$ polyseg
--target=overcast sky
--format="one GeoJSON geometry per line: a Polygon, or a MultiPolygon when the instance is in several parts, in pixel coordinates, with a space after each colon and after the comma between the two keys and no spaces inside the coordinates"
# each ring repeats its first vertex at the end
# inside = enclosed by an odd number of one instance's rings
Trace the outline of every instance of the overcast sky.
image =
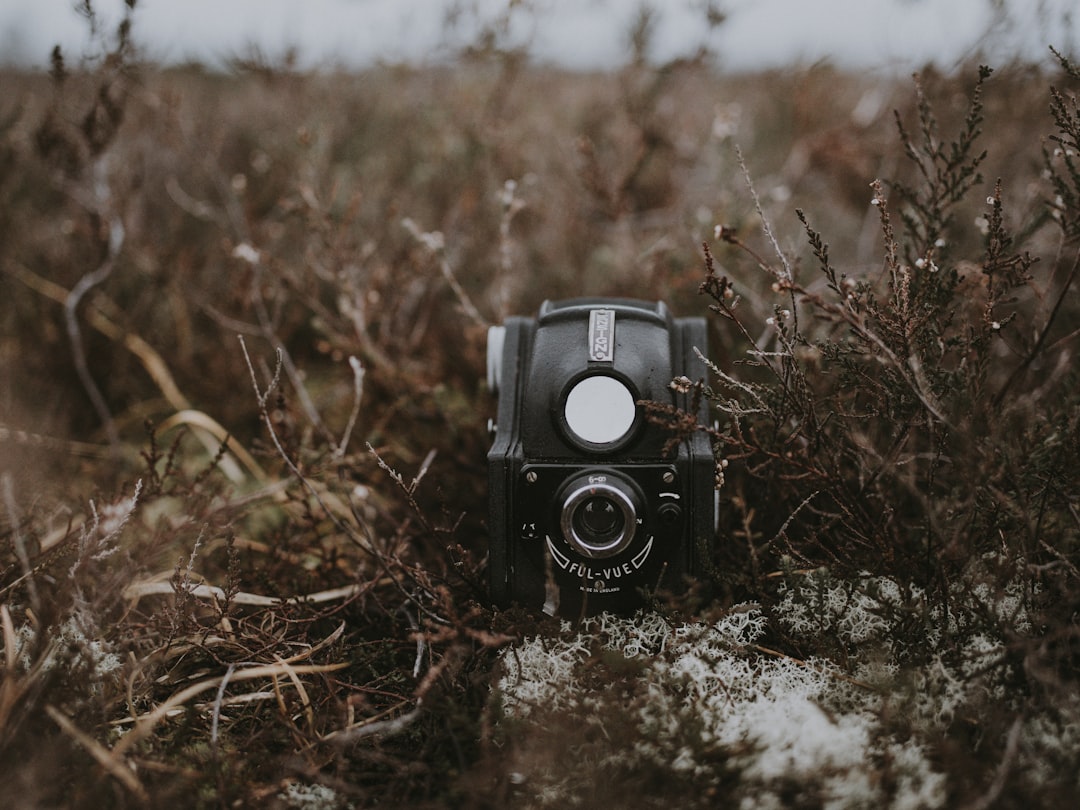
{"type": "MultiPolygon", "coordinates": [[[[709,0],[651,0],[658,19],[651,55],[658,60],[688,54],[707,43],[725,69],[749,69],[828,60],[843,66],[907,71],[933,60],[948,69],[980,47],[990,49],[986,60],[997,66],[1016,53],[1037,61],[1047,58],[1047,44],[1069,52],[1080,42],[1080,2],[1072,0],[711,0],[728,14],[727,22],[710,32],[702,9],[709,0]],[[995,16],[994,6],[1004,6],[1004,16],[995,16]]],[[[356,68],[379,60],[421,62],[444,58],[474,38],[477,20],[492,20],[509,5],[508,0],[139,0],[135,18],[136,40],[150,57],[165,62],[191,59],[219,65],[224,58],[248,54],[254,46],[271,59],[294,47],[304,67],[332,63],[356,68]],[[444,26],[447,8],[465,8],[455,29],[444,26]]],[[[512,13],[509,44],[527,44],[534,58],[577,68],[609,67],[626,61],[628,25],[646,0],[526,0],[527,10],[512,13]]],[[[0,0],[0,62],[45,66],[53,44],[59,43],[71,59],[88,50],[88,25],[74,10],[77,0],[0,0]]],[[[111,29],[123,10],[123,0],[95,0],[94,5],[111,29]]]]}

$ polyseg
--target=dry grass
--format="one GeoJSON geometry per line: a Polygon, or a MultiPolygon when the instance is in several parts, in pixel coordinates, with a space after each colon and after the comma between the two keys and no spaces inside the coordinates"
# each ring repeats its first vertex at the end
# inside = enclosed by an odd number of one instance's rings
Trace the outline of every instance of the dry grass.
{"type": "MultiPolygon", "coordinates": [[[[912,201],[933,187],[906,156],[894,109],[915,150],[962,136],[977,75],[922,75],[923,111],[912,83],[846,75],[821,67],[786,75],[718,76],[696,61],[583,76],[530,67],[512,55],[479,55],[443,69],[380,68],[359,75],[303,75],[265,65],[228,75],[137,65],[121,50],[111,60],[53,77],[7,73],[0,105],[0,442],[3,668],[0,683],[0,774],[19,806],[499,806],[533,786],[579,782],[536,775],[567,762],[564,739],[596,761],[600,780],[629,777],[594,731],[504,716],[496,685],[520,639],[574,635],[519,613],[492,613],[484,591],[486,418],[493,406],[482,385],[485,326],[549,298],[606,293],[667,300],[680,315],[715,309],[713,389],[729,464],[717,576],[687,609],[707,626],[747,599],[772,620],[759,647],[736,653],[799,662],[822,655],[843,681],[894,654],[916,679],[930,657],[997,696],[935,725],[911,693],[877,705],[880,740],[917,739],[954,806],[1053,804],[1075,795],[1076,747],[1053,730],[1075,709],[1078,549],[1075,384],[1075,134],[1067,131],[1077,77],[1017,67],[999,72],[982,88],[981,135],[957,165],[988,152],[953,200],[921,221],[912,201]],[[845,599],[866,610],[875,632],[851,637],[798,611],[828,597],[841,627],[845,599]],[[962,666],[968,640],[995,632],[1002,656],[974,675],[962,666]],[[951,281],[915,294],[901,280],[932,258],[951,281]],[[917,648],[927,620],[948,626],[937,652],[917,648]],[[998,608],[1017,586],[1028,626],[998,608]],[[697,294],[707,272],[700,245],[709,243],[713,300],[697,294]],[[927,368],[935,335],[949,345],[938,368],[927,368]],[[874,367],[875,339],[900,359],[874,367]],[[1063,93],[1057,122],[1051,114],[1051,84],[1063,93]],[[904,596],[876,598],[899,582],[904,596]],[[1025,772],[1036,753],[1048,764],[1025,772]]],[[[790,806],[819,806],[830,782],[767,784],[739,776],[748,751],[704,746],[691,779],[665,767],[662,747],[625,796],[644,806],[767,794],[790,806]]],[[[595,640],[578,679],[648,704],[641,665],[595,640]]],[[[889,778],[886,743],[874,777],[889,778]]],[[[619,735],[649,734],[627,720],[619,735]]]]}

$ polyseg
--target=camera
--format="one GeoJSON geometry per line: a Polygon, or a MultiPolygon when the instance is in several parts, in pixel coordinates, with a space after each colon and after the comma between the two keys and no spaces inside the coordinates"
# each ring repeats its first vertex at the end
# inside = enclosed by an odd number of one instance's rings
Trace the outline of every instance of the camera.
{"type": "MultiPolygon", "coordinates": [[[[620,298],[581,298],[543,303],[536,318],[512,317],[488,330],[488,386],[499,396],[489,455],[489,570],[492,601],[499,606],[519,605],[553,615],[575,617],[603,612],[628,613],[642,606],[656,590],[678,590],[706,566],[716,529],[715,462],[709,437],[699,430],[676,442],[670,430],[648,419],[642,403],[659,402],[687,411],[694,405],[686,387],[673,384],[675,378],[703,379],[707,368],[695,349],[706,352],[707,330],[704,318],[675,318],[664,303],[620,298]]],[[[707,406],[701,403],[696,418],[704,424],[707,406]]]]}

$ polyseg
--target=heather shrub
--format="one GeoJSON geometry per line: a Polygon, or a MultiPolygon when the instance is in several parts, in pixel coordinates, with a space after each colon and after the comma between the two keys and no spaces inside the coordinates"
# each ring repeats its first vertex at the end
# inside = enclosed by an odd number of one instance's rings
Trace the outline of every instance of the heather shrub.
{"type": "MultiPolygon", "coordinates": [[[[988,69],[981,68],[955,135],[944,134],[918,79],[913,124],[897,113],[898,138],[910,165],[901,179],[870,183],[883,257],[869,270],[840,261],[801,210],[813,271],[773,245],[758,251],[730,229],[716,228],[725,253],[740,251],[769,278],[775,302],[762,330],[743,313],[736,283],[720,273],[707,243],[704,291],[746,349],[747,359],[723,370],[703,389],[723,416],[713,436],[728,460],[730,564],[720,576],[740,581],[769,605],[784,648],[846,662],[853,674],[864,668],[912,682],[898,708],[904,728],[982,734],[1004,748],[998,770],[1039,758],[1018,744],[1032,715],[1059,716],[1060,699],[1070,706],[1076,684],[1058,677],[1075,664],[1071,651],[1037,641],[1051,627],[1065,628],[1076,613],[1076,523],[1071,504],[1079,480],[1069,458],[1076,439],[1076,397],[1070,362],[1077,256],[1071,247],[1067,200],[1072,193],[1076,111],[1058,89],[1050,93],[1057,148],[1044,150],[1049,215],[1010,223],[1003,180],[987,184],[980,171],[988,153],[980,147],[988,69]],[[1039,257],[1029,247],[1051,243],[1047,231],[1057,231],[1057,245],[1039,257]],[[981,241],[977,258],[957,249],[981,241]]],[[[1016,797],[1036,787],[1019,776],[1014,781],[1016,797]]],[[[1075,790],[1075,781],[1063,776],[1053,789],[1075,790]]],[[[1063,59],[1066,81],[1076,80],[1075,70],[1063,59]]]]}

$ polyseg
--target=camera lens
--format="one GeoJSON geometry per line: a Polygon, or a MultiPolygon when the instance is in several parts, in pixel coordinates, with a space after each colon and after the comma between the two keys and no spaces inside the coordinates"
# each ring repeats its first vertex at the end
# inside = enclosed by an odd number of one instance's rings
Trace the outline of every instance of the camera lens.
{"type": "Polygon", "coordinates": [[[573,549],[587,557],[598,558],[612,556],[626,549],[634,538],[637,526],[637,497],[635,487],[615,474],[598,472],[577,477],[570,481],[564,489],[560,524],[564,538],[573,549]]]}
{"type": "Polygon", "coordinates": [[[579,529],[579,533],[597,538],[608,538],[619,535],[625,524],[623,516],[615,503],[605,496],[596,496],[588,499],[581,504],[574,513],[575,527],[579,529]]]}

